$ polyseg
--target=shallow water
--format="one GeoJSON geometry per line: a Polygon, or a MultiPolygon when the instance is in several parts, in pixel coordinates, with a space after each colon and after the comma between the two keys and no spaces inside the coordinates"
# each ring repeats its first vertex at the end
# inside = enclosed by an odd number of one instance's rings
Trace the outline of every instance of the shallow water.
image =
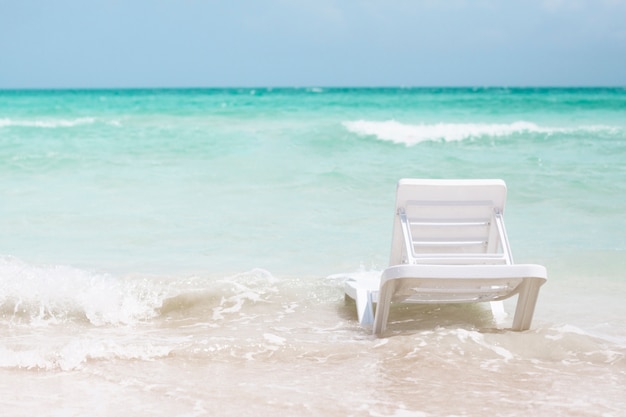
{"type": "Polygon", "coordinates": [[[5,415],[110,416],[131,412],[137,415],[332,415],[413,416],[472,415],[620,416],[626,408],[623,392],[626,381],[626,308],[622,301],[626,288],[626,232],[625,211],[626,91],[622,89],[254,89],[221,90],[0,91],[0,409],[5,415]],[[357,324],[354,305],[344,300],[342,284],[346,277],[380,273],[387,263],[396,180],[403,177],[456,178],[504,178],[509,188],[506,222],[516,261],[545,264],[550,281],[542,288],[532,328],[524,333],[509,332],[510,321],[497,325],[483,305],[395,306],[386,337],[376,338],[357,324]]]}

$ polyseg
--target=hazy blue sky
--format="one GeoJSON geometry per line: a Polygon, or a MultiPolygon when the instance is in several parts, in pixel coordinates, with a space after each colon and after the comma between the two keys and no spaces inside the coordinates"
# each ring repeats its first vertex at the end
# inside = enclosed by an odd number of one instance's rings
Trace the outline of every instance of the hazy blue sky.
{"type": "Polygon", "coordinates": [[[260,86],[462,86],[626,85],[626,0],[219,0],[0,0],[0,88],[83,87],[260,86]]]}

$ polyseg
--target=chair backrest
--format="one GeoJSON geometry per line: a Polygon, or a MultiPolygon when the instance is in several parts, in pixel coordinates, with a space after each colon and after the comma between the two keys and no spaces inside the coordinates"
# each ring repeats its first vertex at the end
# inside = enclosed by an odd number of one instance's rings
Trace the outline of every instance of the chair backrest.
{"type": "Polygon", "coordinates": [[[390,265],[407,263],[438,264],[509,264],[513,262],[504,225],[503,216],[506,197],[506,186],[503,180],[437,180],[403,179],[398,182],[396,197],[396,210],[393,231],[390,265]]]}

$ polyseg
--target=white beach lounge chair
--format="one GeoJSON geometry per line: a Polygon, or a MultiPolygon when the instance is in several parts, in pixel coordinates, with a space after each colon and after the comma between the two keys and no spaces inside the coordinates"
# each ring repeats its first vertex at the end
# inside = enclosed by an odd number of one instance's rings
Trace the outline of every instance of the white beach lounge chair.
{"type": "Polygon", "coordinates": [[[548,280],[544,266],[528,264],[514,265],[504,224],[503,215],[506,197],[506,184],[501,180],[437,180],[401,179],[397,186],[395,219],[394,220],[390,264],[380,277],[368,280],[346,280],[345,293],[356,301],[358,317],[361,325],[373,325],[374,334],[379,335],[385,331],[391,302],[416,303],[448,303],[491,302],[494,316],[505,313],[501,300],[518,295],[512,329],[520,331],[530,327],[540,286],[548,280]],[[377,304],[374,317],[373,304],[377,304]]]}

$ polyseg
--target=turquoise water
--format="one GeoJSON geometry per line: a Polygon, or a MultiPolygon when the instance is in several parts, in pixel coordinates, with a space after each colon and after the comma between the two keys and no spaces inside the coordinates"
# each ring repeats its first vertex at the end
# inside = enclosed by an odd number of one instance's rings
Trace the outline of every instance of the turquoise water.
{"type": "Polygon", "coordinates": [[[2,200],[0,227],[12,239],[3,241],[0,252],[29,260],[91,266],[110,270],[162,272],[214,269],[218,272],[234,272],[260,266],[297,273],[323,273],[360,264],[385,265],[390,212],[396,180],[403,177],[452,178],[503,178],[510,187],[510,231],[521,255],[535,257],[580,250],[621,251],[626,250],[625,187],[626,90],[620,89],[278,89],[201,90],[4,91],[0,97],[0,164],[2,200]]]}
{"type": "MultiPolygon", "coordinates": [[[[508,400],[501,415],[514,415],[515,406],[538,415],[567,415],[575,409],[583,415],[618,415],[625,405],[619,387],[626,383],[626,314],[622,300],[626,285],[626,88],[548,89],[296,88],[215,89],[0,91],[0,391],[11,394],[13,380],[27,385],[28,370],[40,370],[29,406],[20,400],[0,402],[13,415],[25,415],[55,404],[70,415],[89,411],[95,397],[124,396],[140,415],[204,415],[218,397],[194,387],[206,378],[197,368],[234,378],[220,393],[230,400],[239,389],[259,415],[279,412],[283,406],[302,415],[346,415],[346,404],[328,407],[328,399],[359,383],[371,391],[382,380],[389,382],[389,391],[361,397],[376,415],[473,415],[484,406],[476,399],[456,407],[441,399],[424,408],[422,400],[396,402],[397,393],[410,388],[425,395],[446,377],[449,383],[465,379],[464,368],[475,382],[465,387],[471,398],[484,398],[488,392],[508,400]],[[343,306],[342,286],[335,274],[376,273],[387,265],[396,181],[401,178],[503,178],[508,185],[507,228],[516,261],[545,264],[551,279],[542,289],[532,331],[522,334],[493,331],[491,321],[475,310],[432,310],[416,330],[402,327],[382,345],[357,326],[352,306],[343,306]],[[48,392],[60,380],[69,387],[95,384],[92,392],[83,388],[73,402],[51,402],[48,392]],[[423,371],[438,383],[425,387],[405,364],[428,361],[435,353],[438,365],[423,371]],[[534,404],[533,385],[553,391],[534,404]],[[337,380],[324,388],[306,372],[337,380]],[[246,385],[248,379],[268,388],[265,397],[246,385]],[[177,398],[178,407],[167,408],[160,397],[177,398]],[[572,388],[580,378],[605,381],[572,388]],[[319,401],[307,402],[307,393],[321,393],[319,401]],[[133,388],[122,394],[115,387],[124,383],[133,388]],[[150,375],[163,374],[154,390],[150,375]],[[129,368],[146,375],[144,380],[129,372],[129,368]],[[267,374],[281,368],[271,382],[267,374]],[[516,399],[510,392],[525,393],[516,399]]],[[[227,415],[246,415],[234,404],[227,415]]],[[[100,415],[115,415],[120,411],[109,407],[100,415]]]]}

